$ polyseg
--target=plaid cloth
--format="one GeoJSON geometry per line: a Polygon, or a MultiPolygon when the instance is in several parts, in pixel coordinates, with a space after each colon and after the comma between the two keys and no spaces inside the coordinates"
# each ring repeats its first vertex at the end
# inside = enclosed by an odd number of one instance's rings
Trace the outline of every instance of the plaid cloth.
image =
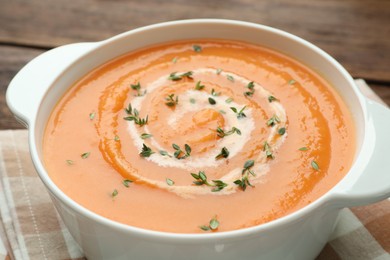
{"type": "MultiPolygon", "coordinates": [[[[27,130],[0,131],[0,208],[1,212],[0,239],[0,260],[5,259],[84,259],[83,255],[59,217],[44,187],[36,173],[30,158],[28,146],[28,135],[27,130]]],[[[342,210],[339,222],[332,237],[317,259],[323,260],[334,259],[390,259],[390,200],[388,199],[372,205],[342,210]]],[[[362,80],[356,80],[358,84],[366,95],[374,99],[379,99],[362,80]]]]}

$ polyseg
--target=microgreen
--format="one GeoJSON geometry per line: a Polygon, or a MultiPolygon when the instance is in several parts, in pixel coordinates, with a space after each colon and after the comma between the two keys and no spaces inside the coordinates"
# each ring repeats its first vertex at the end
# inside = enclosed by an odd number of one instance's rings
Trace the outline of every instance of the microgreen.
{"type": "Polygon", "coordinates": [[[149,157],[154,153],[151,148],[147,146],[144,143],[143,145],[141,153],[140,151],[140,156],[143,157],[149,157]]]}
{"type": "Polygon", "coordinates": [[[136,108],[133,109],[130,102],[128,106],[125,110],[126,112],[129,116],[122,118],[125,120],[130,121],[134,121],[134,123],[140,126],[142,126],[148,123],[148,116],[145,117],[147,118],[140,118],[139,116],[139,112],[136,108]]]}

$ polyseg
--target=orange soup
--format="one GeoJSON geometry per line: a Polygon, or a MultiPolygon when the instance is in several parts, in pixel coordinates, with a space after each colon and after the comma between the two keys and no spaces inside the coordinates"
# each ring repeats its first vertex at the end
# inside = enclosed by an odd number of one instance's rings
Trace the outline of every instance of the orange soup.
{"type": "Polygon", "coordinates": [[[336,91],[314,71],[288,56],[263,47],[241,42],[216,40],[194,40],[169,43],[134,51],[95,69],[76,83],[58,103],[48,121],[43,144],[44,163],[51,178],[62,191],[79,204],[104,217],[133,226],[160,231],[183,233],[219,232],[254,226],[282,217],[303,207],[320,197],[342,179],[351,166],[355,151],[355,132],[351,114],[336,91]]]}

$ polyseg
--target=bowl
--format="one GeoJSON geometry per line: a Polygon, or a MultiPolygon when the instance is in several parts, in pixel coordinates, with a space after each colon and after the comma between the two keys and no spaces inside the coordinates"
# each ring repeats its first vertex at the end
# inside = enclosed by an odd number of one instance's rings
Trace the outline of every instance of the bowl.
{"type": "Polygon", "coordinates": [[[325,52],[312,44],[298,37],[280,30],[257,24],[238,21],[211,19],[192,20],[174,21],[148,26],[130,31],[100,42],[71,44],[56,48],[42,54],[31,61],[20,71],[10,83],[6,96],[7,103],[17,119],[29,128],[29,146],[33,162],[40,177],[47,189],[59,214],[72,235],[88,259],[266,259],[313,259],[318,255],[328,240],[335,226],[341,208],[372,203],[390,197],[390,180],[387,150],[390,143],[390,109],[364,97],[344,68],[325,52]],[[126,225],[104,218],[76,203],[60,190],[49,177],[42,162],[42,147],[43,135],[47,120],[53,108],[70,86],[94,68],[118,56],[149,45],[177,40],[206,38],[238,40],[260,45],[273,49],[292,57],[321,74],[340,93],[353,115],[355,123],[357,148],[353,165],[344,178],[334,187],[318,199],[305,207],[286,216],[261,225],[233,231],[198,234],[182,234],[152,231],[126,225]]]}

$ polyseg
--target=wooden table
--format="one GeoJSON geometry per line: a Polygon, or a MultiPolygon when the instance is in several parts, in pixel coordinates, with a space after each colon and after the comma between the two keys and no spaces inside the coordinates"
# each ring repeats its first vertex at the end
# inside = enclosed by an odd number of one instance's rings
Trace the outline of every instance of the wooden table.
{"type": "Polygon", "coordinates": [[[5,103],[5,92],[9,82],[19,69],[34,57],[52,48],[69,43],[84,41],[97,41],[134,28],[159,22],[172,20],[194,18],[221,18],[243,20],[267,25],[282,29],[297,35],[315,44],[336,58],[351,74],[355,78],[364,78],[380,97],[390,104],[390,1],[380,0],[331,0],[327,1],[297,0],[260,1],[252,0],[205,0],[197,1],[175,0],[166,1],[160,0],[126,1],[80,0],[76,1],[58,0],[43,1],[39,0],[0,0],[0,129],[12,129],[23,128],[12,116],[5,103]]]}

